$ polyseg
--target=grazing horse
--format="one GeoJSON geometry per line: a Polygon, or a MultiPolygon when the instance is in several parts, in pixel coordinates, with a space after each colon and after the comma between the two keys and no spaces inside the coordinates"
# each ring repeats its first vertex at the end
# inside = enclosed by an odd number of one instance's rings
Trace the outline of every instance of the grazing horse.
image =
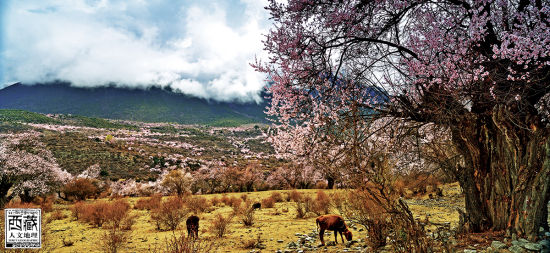
{"type": "Polygon", "coordinates": [[[186,225],[188,233],[188,236],[192,238],[198,238],[199,221],[199,217],[192,215],[186,221],[186,225]]]}
{"type": "Polygon", "coordinates": [[[329,214],[331,215],[327,215],[319,216],[316,220],[317,227],[320,228],[319,237],[320,235],[321,245],[325,246],[324,237],[323,239],[325,230],[334,231],[335,240],[337,244],[337,233],[340,233],[342,239],[342,243],[344,243],[343,235],[345,235],[347,241],[352,241],[352,232],[348,228],[344,221],[344,220],[341,216],[329,214]]]}

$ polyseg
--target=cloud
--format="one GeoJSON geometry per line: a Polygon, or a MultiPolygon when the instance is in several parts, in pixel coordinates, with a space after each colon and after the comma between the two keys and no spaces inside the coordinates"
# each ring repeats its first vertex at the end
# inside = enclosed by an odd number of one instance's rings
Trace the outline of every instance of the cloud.
{"type": "Polygon", "coordinates": [[[266,2],[257,0],[225,1],[172,1],[168,0],[132,1],[98,0],[59,1],[53,0],[18,1],[13,0],[6,3],[2,25],[1,62],[3,84],[17,80],[24,83],[41,83],[59,80],[70,81],[74,86],[91,87],[116,84],[121,86],[145,88],[152,86],[171,87],[177,91],[203,98],[221,101],[261,101],[259,93],[264,85],[265,76],[254,71],[249,65],[256,55],[261,56],[263,34],[267,34],[268,14],[263,8],[266,2]]]}

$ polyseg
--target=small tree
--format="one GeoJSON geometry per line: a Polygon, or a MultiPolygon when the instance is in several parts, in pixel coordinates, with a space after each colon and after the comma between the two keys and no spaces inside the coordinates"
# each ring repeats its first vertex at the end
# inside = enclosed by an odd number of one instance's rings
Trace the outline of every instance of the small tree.
{"type": "Polygon", "coordinates": [[[185,173],[181,170],[172,170],[166,174],[162,181],[161,185],[166,188],[168,192],[173,193],[181,197],[187,192],[189,192],[192,182],[191,174],[185,173]]]}

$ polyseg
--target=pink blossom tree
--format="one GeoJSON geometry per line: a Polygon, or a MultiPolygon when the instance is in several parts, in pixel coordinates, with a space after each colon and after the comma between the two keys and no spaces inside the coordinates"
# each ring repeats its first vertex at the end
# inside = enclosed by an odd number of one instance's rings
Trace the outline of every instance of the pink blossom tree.
{"type": "Polygon", "coordinates": [[[31,201],[34,197],[50,193],[57,189],[73,177],[66,171],[61,169],[50,151],[46,149],[44,145],[36,140],[37,137],[31,133],[17,134],[19,135],[5,136],[0,140],[0,206],[4,205],[17,195],[24,201],[31,201]]]}
{"type": "MultiPolygon", "coordinates": [[[[550,2],[537,0],[471,0],[407,1],[397,0],[363,1],[357,0],[329,1],[289,0],[287,4],[271,0],[269,7],[274,25],[264,42],[270,58],[255,64],[256,69],[269,75],[272,102],[269,113],[278,117],[278,122],[283,130],[298,126],[308,129],[317,141],[333,135],[332,129],[347,129],[346,133],[355,134],[353,121],[362,120],[366,126],[374,121],[373,117],[388,117],[405,122],[402,126],[430,124],[441,133],[446,133],[452,145],[451,153],[457,153],[453,166],[446,166],[448,172],[458,180],[465,193],[466,219],[472,231],[501,230],[535,239],[540,226],[547,227],[547,204],[550,199],[550,130],[548,126],[550,102],[550,2]]],[[[358,148],[345,150],[352,157],[358,148]]]]}

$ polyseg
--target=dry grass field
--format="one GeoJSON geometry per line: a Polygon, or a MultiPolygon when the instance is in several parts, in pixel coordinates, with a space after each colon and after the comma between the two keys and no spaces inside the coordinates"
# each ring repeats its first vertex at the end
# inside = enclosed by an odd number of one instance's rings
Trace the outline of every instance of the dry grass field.
{"type": "MultiPolygon", "coordinates": [[[[199,236],[204,244],[212,244],[217,252],[249,252],[253,250],[265,252],[274,252],[279,249],[284,250],[290,242],[298,240],[297,234],[310,234],[316,231],[315,219],[317,215],[309,212],[305,218],[297,218],[296,203],[286,199],[290,191],[271,191],[201,195],[210,201],[214,198],[220,200],[225,197],[229,199],[248,199],[250,203],[258,202],[271,196],[275,192],[280,193],[283,200],[274,204],[273,208],[262,208],[255,211],[253,226],[244,226],[240,215],[234,216],[228,227],[226,233],[222,238],[218,238],[210,227],[217,215],[230,216],[234,210],[231,206],[221,203],[210,207],[204,212],[197,214],[200,218],[199,236]],[[252,248],[261,240],[262,249],[252,248]]],[[[55,204],[52,211],[44,214],[45,230],[43,252],[104,252],[105,235],[109,230],[107,225],[99,228],[74,218],[70,209],[72,204],[55,204]],[[52,217],[58,215],[57,219],[52,217]]],[[[176,231],[158,231],[155,224],[151,219],[150,211],[134,209],[135,204],[141,198],[126,198],[131,207],[129,212],[129,216],[136,216],[135,223],[127,233],[128,240],[120,245],[117,252],[150,252],[155,250],[162,251],[169,239],[182,233],[187,234],[184,220],[178,227],[176,231]]],[[[444,198],[430,199],[426,196],[407,200],[416,218],[425,219],[427,215],[430,221],[438,223],[450,222],[451,226],[456,226],[458,222],[458,215],[454,208],[463,205],[458,184],[451,184],[443,186],[444,198]]],[[[360,239],[359,246],[366,236],[365,230],[359,224],[350,226],[355,240],[360,239]]],[[[340,242],[337,246],[327,246],[325,250],[331,252],[342,250],[347,247],[340,242]]],[[[319,190],[298,190],[304,195],[310,195],[313,199],[319,190]]],[[[346,194],[346,190],[322,190],[329,195],[337,193],[346,194]]],[[[332,232],[325,237],[325,241],[334,241],[332,232]]],[[[338,213],[337,208],[332,208],[330,213],[338,213]]],[[[89,203],[99,200],[88,200],[89,203]]],[[[319,245],[318,240],[315,246],[319,245]]]]}

